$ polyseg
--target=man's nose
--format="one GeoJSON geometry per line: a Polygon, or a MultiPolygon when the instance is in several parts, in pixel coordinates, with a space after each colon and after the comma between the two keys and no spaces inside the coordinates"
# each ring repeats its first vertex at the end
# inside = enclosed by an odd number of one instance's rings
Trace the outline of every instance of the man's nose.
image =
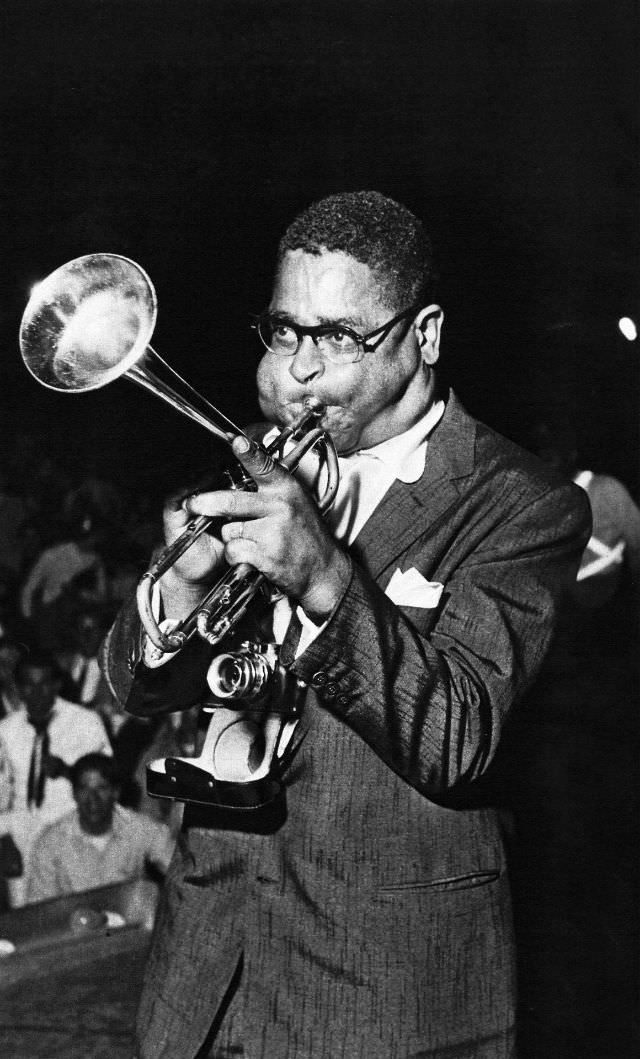
{"type": "Polygon", "coordinates": [[[325,359],[318,349],[316,344],[310,335],[304,335],[297,351],[291,359],[289,370],[298,383],[306,383],[321,376],[325,369],[325,359]]]}

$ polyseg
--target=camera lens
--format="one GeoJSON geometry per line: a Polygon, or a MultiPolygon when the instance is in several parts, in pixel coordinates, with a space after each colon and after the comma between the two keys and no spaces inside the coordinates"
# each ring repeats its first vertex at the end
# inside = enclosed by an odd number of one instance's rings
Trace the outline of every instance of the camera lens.
{"type": "Polygon", "coordinates": [[[219,656],[212,661],[207,678],[210,689],[217,698],[227,699],[252,698],[259,694],[269,677],[270,671],[267,661],[260,654],[228,653],[219,656]]]}

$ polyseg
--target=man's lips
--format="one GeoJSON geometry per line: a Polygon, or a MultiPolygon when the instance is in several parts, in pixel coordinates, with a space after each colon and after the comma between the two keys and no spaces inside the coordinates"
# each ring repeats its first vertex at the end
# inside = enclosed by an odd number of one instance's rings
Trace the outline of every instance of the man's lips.
{"type": "Polygon", "coordinates": [[[289,425],[297,420],[304,414],[307,409],[306,401],[312,404],[320,404],[323,408],[323,414],[319,421],[320,425],[325,425],[326,420],[331,418],[339,408],[340,406],[331,403],[320,395],[315,394],[304,396],[300,399],[288,402],[284,411],[289,425]]]}

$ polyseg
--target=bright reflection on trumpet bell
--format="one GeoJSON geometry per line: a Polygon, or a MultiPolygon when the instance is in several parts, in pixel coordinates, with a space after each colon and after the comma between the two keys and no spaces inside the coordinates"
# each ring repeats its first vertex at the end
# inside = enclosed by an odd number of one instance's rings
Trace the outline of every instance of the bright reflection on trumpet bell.
{"type": "Polygon", "coordinates": [[[135,345],[141,330],[146,330],[138,308],[118,291],[99,290],[87,297],[62,329],[52,365],[54,373],[60,379],[72,379],[81,384],[90,382],[97,372],[101,374],[118,365],[135,345]]]}

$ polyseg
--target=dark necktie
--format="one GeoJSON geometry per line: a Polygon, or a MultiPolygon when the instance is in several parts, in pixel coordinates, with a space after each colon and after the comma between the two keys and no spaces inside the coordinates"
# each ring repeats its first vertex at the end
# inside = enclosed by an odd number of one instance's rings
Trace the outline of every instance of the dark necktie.
{"type": "Polygon", "coordinates": [[[83,656],[81,656],[81,661],[74,678],[76,697],[76,701],[80,703],[84,701],[83,697],[84,687],[88,669],[88,660],[83,656]]]}
{"type": "Polygon", "coordinates": [[[49,734],[47,726],[34,728],[34,737],[27,788],[27,803],[29,807],[35,806],[37,808],[41,807],[44,797],[46,777],[44,763],[49,753],[49,734]]]}
{"type": "Polygon", "coordinates": [[[302,627],[295,605],[292,609],[291,617],[280,651],[280,660],[284,666],[290,666],[295,659],[296,654],[302,631],[302,627]]]}

